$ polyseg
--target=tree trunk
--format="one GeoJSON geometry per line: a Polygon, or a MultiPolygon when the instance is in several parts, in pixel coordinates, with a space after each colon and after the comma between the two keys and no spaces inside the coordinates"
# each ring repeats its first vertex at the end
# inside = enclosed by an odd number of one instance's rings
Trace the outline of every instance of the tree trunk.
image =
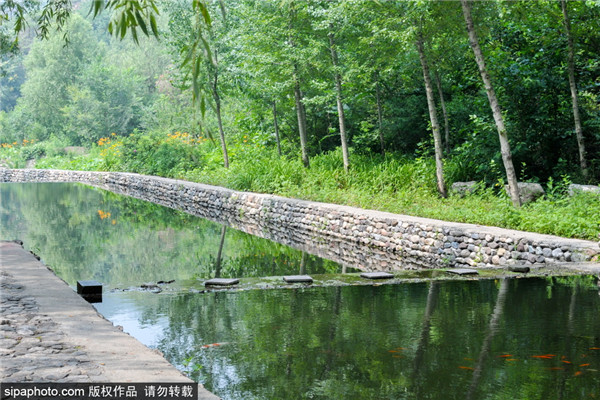
{"type": "Polygon", "coordinates": [[[448,155],[450,151],[450,144],[449,125],[449,121],[442,88],[441,81],[437,69],[435,73],[436,83],[440,99],[440,103],[443,115],[444,121],[445,143],[445,147],[446,155],[448,155]]]}
{"type": "Polygon", "coordinates": [[[588,179],[588,172],[585,147],[581,123],[579,111],[577,91],[574,70],[574,51],[573,38],[572,38],[566,0],[561,0],[561,3],[563,15],[563,21],[568,42],[568,73],[569,83],[572,101],[572,105],[575,128],[577,142],[578,144],[580,166],[584,178],[588,179]]]}
{"type": "Polygon", "coordinates": [[[383,129],[383,113],[381,101],[381,95],[379,77],[378,73],[376,73],[375,91],[377,110],[378,116],[378,120],[379,138],[381,150],[381,154],[385,155],[385,145],[383,129]]]}
{"type": "Polygon", "coordinates": [[[329,31],[328,38],[329,36],[330,49],[334,71],[338,116],[343,159],[344,170],[347,172],[349,169],[349,155],[345,122],[345,118],[343,106],[343,102],[341,80],[341,75],[339,71],[339,64],[333,30],[333,26],[330,22],[329,27],[329,31]]]}
{"type": "MultiPolygon", "coordinates": [[[[309,168],[310,164],[307,146],[307,129],[306,114],[303,101],[303,95],[301,91],[298,70],[298,65],[296,60],[293,60],[293,67],[294,95],[297,115],[301,149],[302,161],[305,167],[309,168]]],[[[290,12],[289,33],[290,31],[289,41],[292,48],[297,47],[291,34],[296,16],[296,10],[294,2],[291,2],[290,7],[290,12]]]]}
{"type": "Polygon", "coordinates": [[[306,117],[303,101],[303,96],[301,91],[299,82],[296,71],[298,67],[294,66],[294,92],[296,109],[297,113],[299,134],[300,138],[301,151],[302,155],[302,162],[307,169],[310,165],[307,147],[306,117]]]}
{"type": "MultiPolygon", "coordinates": [[[[429,287],[425,310],[421,327],[421,331],[415,353],[413,364],[413,373],[411,377],[411,381],[416,381],[421,371],[425,353],[431,334],[431,320],[436,307],[439,289],[439,283],[433,281],[429,283],[429,287]]],[[[415,393],[419,399],[419,393],[415,393]]],[[[419,389],[420,385],[415,386],[419,389]]]]}
{"type": "Polygon", "coordinates": [[[276,101],[273,101],[273,119],[275,134],[276,141],[277,145],[278,155],[281,156],[282,154],[280,140],[279,130],[278,125],[277,114],[276,101]]]}
{"type": "Polygon", "coordinates": [[[476,366],[473,372],[471,384],[468,392],[467,393],[466,399],[469,400],[474,397],[477,388],[481,377],[485,361],[489,355],[493,338],[498,329],[498,325],[502,316],[509,287],[509,279],[505,278],[501,282],[493,312],[489,322],[488,328],[477,362],[476,366]]]}
{"type": "Polygon", "coordinates": [[[503,120],[502,111],[491,82],[490,78],[474,27],[473,21],[470,10],[469,0],[460,0],[462,7],[468,33],[470,45],[474,53],[476,60],[485,88],[498,132],[503,162],[506,173],[510,195],[512,202],[515,207],[519,207],[521,203],[515,170],[512,159],[512,155],[506,129],[503,120]]]}
{"type": "Polygon", "coordinates": [[[442,197],[446,197],[446,192],[444,180],[442,154],[442,143],[434,97],[429,68],[426,57],[423,44],[423,40],[420,31],[417,35],[416,44],[422,68],[426,92],[427,101],[432,129],[434,139],[435,155],[436,168],[437,186],[439,192],[442,197]]]}
{"type": "Polygon", "coordinates": [[[303,275],[306,274],[307,252],[302,252],[301,260],[300,265],[299,271],[299,275],[303,275]]]}
{"type": "Polygon", "coordinates": [[[224,245],[227,227],[223,225],[221,230],[221,234],[220,239],[218,251],[216,259],[215,268],[215,278],[220,278],[221,276],[222,253],[224,245]]]}
{"type": "Polygon", "coordinates": [[[218,73],[214,70],[213,85],[213,95],[215,102],[216,111],[221,145],[223,154],[224,162],[224,167],[229,169],[229,162],[227,149],[225,140],[225,136],[222,122],[221,111],[221,105],[220,98],[218,90],[218,73]]]}

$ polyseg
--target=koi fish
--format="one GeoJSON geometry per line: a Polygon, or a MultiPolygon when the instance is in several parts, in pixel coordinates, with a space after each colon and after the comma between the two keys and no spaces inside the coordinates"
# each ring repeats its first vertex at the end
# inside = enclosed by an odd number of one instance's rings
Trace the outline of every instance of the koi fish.
{"type": "Polygon", "coordinates": [[[399,351],[397,350],[388,350],[388,352],[392,353],[396,353],[399,351]]]}
{"type": "Polygon", "coordinates": [[[513,356],[510,354],[503,354],[496,357],[501,358],[508,358],[513,356]]]}
{"type": "Polygon", "coordinates": [[[552,359],[553,357],[554,356],[546,355],[535,355],[531,356],[532,358],[547,359],[552,359]]]}
{"type": "Polygon", "coordinates": [[[551,367],[547,369],[553,371],[564,370],[564,368],[562,367],[551,367]]]}
{"type": "Polygon", "coordinates": [[[586,367],[590,365],[590,363],[583,363],[585,364],[581,364],[578,366],[582,367],[586,367]]]}
{"type": "Polygon", "coordinates": [[[470,370],[474,370],[474,368],[466,366],[459,366],[460,369],[470,370]]]}
{"type": "Polygon", "coordinates": [[[593,350],[600,350],[600,347],[591,347],[588,349],[593,350]]]}
{"type": "Polygon", "coordinates": [[[561,360],[561,362],[568,364],[572,364],[573,363],[567,360],[561,360]]]}
{"type": "Polygon", "coordinates": [[[227,344],[227,342],[223,342],[221,343],[217,343],[207,344],[200,346],[203,348],[208,348],[221,346],[227,344]]]}
{"type": "Polygon", "coordinates": [[[578,376],[582,374],[582,372],[580,371],[576,371],[574,374],[574,376],[578,376]]]}
{"type": "Polygon", "coordinates": [[[517,361],[520,359],[511,358],[509,358],[504,360],[508,361],[517,361]]]}

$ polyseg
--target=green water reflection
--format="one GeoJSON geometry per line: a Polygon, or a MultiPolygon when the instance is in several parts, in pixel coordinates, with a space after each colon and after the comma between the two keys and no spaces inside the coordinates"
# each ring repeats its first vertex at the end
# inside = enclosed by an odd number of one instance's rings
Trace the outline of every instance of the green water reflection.
{"type": "Polygon", "coordinates": [[[62,278],[72,286],[78,280],[96,279],[110,288],[136,286],[146,282],[169,281],[174,279],[178,282],[191,278],[207,279],[215,277],[254,277],[306,273],[316,274],[341,272],[341,267],[336,263],[305,254],[297,250],[232,229],[224,229],[221,225],[158,205],[79,184],[57,183],[38,183],[22,184],[2,183],[0,187],[0,239],[7,240],[20,239],[62,278]]]}
{"type": "Polygon", "coordinates": [[[149,345],[160,349],[169,360],[224,399],[584,399],[600,397],[600,299],[594,277],[518,279],[497,281],[425,283],[372,287],[335,287],[314,289],[231,292],[153,296],[145,293],[116,293],[96,307],[106,316],[149,345]]]}
{"type": "MultiPolygon", "coordinates": [[[[393,285],[233,291],[194,293],[105,292],[104,301],[95,305],[101,313],[148,346],[159,348],[172,363],[224,399],[600,399],[600,300],[596,277],[587,276],[566,277],[393,285]]],[[[221,277],[246,277],[309,273],[313,274],[342,272],[337,264],[170,209],[77,184],[0,184],[0,239],[21,239],[72,286],[79,279],[96,279],[113,288],[161,280],[221,277]]]]}

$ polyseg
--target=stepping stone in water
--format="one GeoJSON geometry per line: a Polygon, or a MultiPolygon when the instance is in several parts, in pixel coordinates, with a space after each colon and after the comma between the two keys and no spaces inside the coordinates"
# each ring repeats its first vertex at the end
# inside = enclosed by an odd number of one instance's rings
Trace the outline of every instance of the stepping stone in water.
{"type": "Polygon", "coordinates": [[[447,270],[447,272],[455,274],[461,275],[478,274],[478,271],[473,269],[462,268],[459,268],[455,269],[451,269],[447,270]]]}
{"type": "Polygon", "coordinates": [[[83,295],[98,294],[102,294],[102,284],[96,281],[92,280],[84,280],[82,281],[77,281],[77,293],[83,295]]]}
{"type": "Polygon", "coordinates": [[[233,278],[229,279],[225,278],[215,278],[208,280],[205,282],[205,286],[230,286],[239,283],[239,279],[233,278]]]}
{"type": "Polygon", "coordinates": [[[92,280],[85,280],[83,281],[77,281],[77,292],[83,298],[89,302],[92,303],[102,302],[102,283],[92,280]]]}
{"type": "Polygon", "coordinates": [[[368,279],[390,279],[394,277],[394,275],[390,273],[384,272],[365,272],[360,274],[360,277],[368,279]]]}
{"type": "Polygon", "coordinates": [[[295,275],[293,276],[285,276],[284,275],[283,280],[288,283],[311,283],[313,282],[313,278],[307,275],[295,275]]]}
{"type": "Polygon", "coordinates": [[[512,272],[526,273],[530,272],[530,267],[526,266],[519,266],[515,265],[517,266],[510,266],[509,265],[508,270],[512,272]]]}

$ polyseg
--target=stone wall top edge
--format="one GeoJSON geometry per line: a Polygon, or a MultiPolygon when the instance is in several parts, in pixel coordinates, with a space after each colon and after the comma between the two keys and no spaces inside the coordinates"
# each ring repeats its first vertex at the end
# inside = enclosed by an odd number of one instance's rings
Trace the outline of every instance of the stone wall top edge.
{"type": "Polygon", "coordinates": [[[240,191],[217,186],[176,179],[126,172],[88,171],[61,170],[51,169],[43,170],[39,169],[3,169],[7,171],[23,172],[34,171],[45,171],[58,174],[76,174],[87,173],[107,177],[109,180],[112,175],[116,178],[120,176],[136,179],[150,179],[209,191],[226,193],[232,195],[245,196],[249,195],[256,199],[275,201],[299,207],[317,209],[327,212],[343,213],[349,216],[363,216],[378,221],[398,221],[399,224],[422,225],[451,230],[456,230],[466,235],[477,233],[484,235],[488,234],[498,237],[504,237],[519,240],[524,238],[528,240],[543,243],[554,243],[559,242],[563,244],[586,248],[597,249],[597,243],[592,241],[567,238],[557,236],[483,225],[447,221],[429,218],[419,217],[382,211],[372,210],[349,206],[291,198],[270,194],[240,191]]]}

